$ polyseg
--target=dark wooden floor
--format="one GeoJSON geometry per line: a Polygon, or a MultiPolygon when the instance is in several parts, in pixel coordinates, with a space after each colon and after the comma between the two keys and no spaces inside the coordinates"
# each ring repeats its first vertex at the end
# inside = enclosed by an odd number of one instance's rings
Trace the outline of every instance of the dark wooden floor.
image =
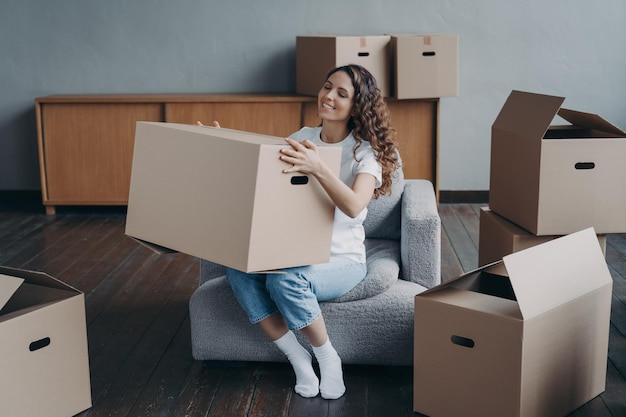
{"type": "MultiPolygon", "coordinates": [[[[287,364],[249,363],[205,364],[193,360],[190,353],[188,301],[197,284],[198,261],[185,255],[156,255],[124,236],[125,212],[119,208],[59,208],[57,216],[45,216],[40,205],[0,202],[0,265],[43,271],[76,287],[86,294],[86,299],[93,406],[79,416],[269,416],[332,416],[336,417],[365,416],[377,417],[418,416],[412,412],[412,369],[408,367],[345,366],[347,394],[340,400],[304,399],[292,393],[293,375],[287,364]]],[[[614,281],[614,291],[606,392],[575,412],[571,416],[626,416],[626,234],[608,236],[607,259],[614,281]]],[[[441,204],[440,209],[444,230],[442,234],[442,273],[445,280],[477,266],[478,226],[479,204],[441,204]]]]}

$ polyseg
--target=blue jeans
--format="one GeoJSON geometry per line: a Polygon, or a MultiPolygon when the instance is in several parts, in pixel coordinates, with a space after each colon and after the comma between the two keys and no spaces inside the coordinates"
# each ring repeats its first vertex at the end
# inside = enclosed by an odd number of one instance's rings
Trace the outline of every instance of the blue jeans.
{"type": "Polygon", "coordinates": [[[320,317],[321,311],[318,302],[337,298],[348,292],[364,279],[366,272],[366,265],[342,258],[334,258],[328,263],[283,269],[284,273],[274,274],[249,274],[227,267],[227,279],[238,301],[245,311],[252,323],[257,323],[275,313],[279,311],[284,317],[290,330],[298,330],[306,327],[320,317]]]}

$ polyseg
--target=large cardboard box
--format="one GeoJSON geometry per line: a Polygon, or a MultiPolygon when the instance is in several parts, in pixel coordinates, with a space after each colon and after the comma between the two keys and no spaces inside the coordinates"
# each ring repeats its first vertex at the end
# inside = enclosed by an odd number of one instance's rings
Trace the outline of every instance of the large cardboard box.
{"type": "Polygon", "coordinates": [[[606,377],[612,281],[594,230],[591,228],[505,256],[503,260],[468,273],[416,296],[415,302],[414,381],[414,410],[430,416],[531,417],[550,417],[565,416],[604,391],[606,377]]]}
{"type": "Polygon", "coordinates": [[[563,235],[593,226],[598,234],[626,232],[626,165],[623,160],[626,153],[626,133],[596,115],[560,108],[565,98],[517,91],[512,91],[492,126],[489,207],[495,212],[536,235],[563,235]],[[572,124],[563,126],[551,125],[557,115],[572,124]]]}
{"type": "Polygon", "coordinates": [[[311,36],[296,36],[296,92],[300,94],[317,96],[323,85],[329,71],[337,67],[350,64],[357,64],[363,66],[372,73],[383,96],[387,97],[390,93],[390,35],[360,36],[312,35],[311,36]]]}
{"type": "Polygon", "coordinates": [[[392,83],[395,99],[411,99],[458,96],[458,36],[444,34],[422,35],[393,35],[391,39],[392,69],[392,83]]]}
{"type": "MultiPolygon", "coordinates": [[[[126,234],[137,239],[247,272],[260,271],[325,262],[329,261],[334,211],[334,205],[317,181],[302,174],[285,174],[281,171],[289,165],[279,160],[279,149],[288,147],[283,138],[274,137],[229,129],[156,122],[137,122],[126,227],[126,234]]],[[[338,175],[342,149],[332,146],[320,146],[318,151],[323,159],[338,175]]]]}
{"type": "Polygon", "coordinates": [[[84,295],[79,291],[45,274],[0,266],[0,368],[2,375],[0,382],[0,415],[15,417],[45,416],[50,417],[66,417],[75,415],[92,406],[84,295]]]}
{"type": "MultiPolygon", "coordinates": [[[[480,212],[479,227],[479,244],[478,267],[483,266],[500,260],[506,255],[555,239],[562,236],[556,235],[536,236],[495,213],[487,207],[482,207],[480,212]]],[[[597,235],[598,241],[604,254],[606,254],[606,235],[597,235]]]]}

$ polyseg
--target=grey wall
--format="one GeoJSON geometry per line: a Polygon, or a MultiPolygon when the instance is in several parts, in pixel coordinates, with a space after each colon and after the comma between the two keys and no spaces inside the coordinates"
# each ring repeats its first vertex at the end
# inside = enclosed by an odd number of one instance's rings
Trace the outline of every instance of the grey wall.
{"type": "Polygon", "coordinates": [[[489,178],[490,127],[511,89],[566,96],[565,107],[596,113],[622,128],[626,128],[626,2],[622,0],[585,1],[581,0],[475,0],[344,0],[255,0],[0,0],[0,190],[29,190],[40,189],[33,99],[42,95],[77,93],[270,92],[286,93],[295,91],[295,35],[322,33],[362,35],[393,33],[452,33],[460,35],[460,96],[441,100],[440,186],[442,190],[488,190],[489,178]]]}

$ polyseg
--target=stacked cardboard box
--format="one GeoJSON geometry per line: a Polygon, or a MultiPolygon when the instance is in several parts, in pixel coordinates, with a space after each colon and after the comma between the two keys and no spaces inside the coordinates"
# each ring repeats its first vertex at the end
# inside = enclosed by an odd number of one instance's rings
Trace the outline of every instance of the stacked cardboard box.
{"type": "MultiPolygon", "coordinates": [[[[552,235],[538,236],[531,233],[492,211],[487,207],[482,207],[479,216],[479,247],[478,266],[484,266],[500,260],[506,255],[558,238],[558,235],[552,235]]],[[[599,234],[597,237],[603,253],[606,253],[606,234],[599,234]]]]}
{"type": "Polygon", "coordinates": [[[626,134],[598,116],[560,108],[565,98],[512,91],[492,127],[491,170],[489,207],[482,208],[480,218],[479,268],[417,296],[415,302],[415,369],[414,410],[431,416],[565,416],[605,390],[612,282],[604,257],[606,233],[626,233],[626,168],[622,162],[626,151],[626,134]],[[557,115],[569,122],[565,127],[550,125],[557,115]]]}
{"type": "Polygon", "coordinates": [[[597,115],[560,108],[565,98],[518,91],[512,91],[492,126],[489,208],[481,211],[480,221],[479,266],[492,262],[513,251],[590,227],[594,228],[602,245],[605,240],[605,234],[626,232],[626,189],[624,180],[626,169],[622,161],[626,151],[626,134],[597,115]],[[570,124],[564,125],[551,125],[557,115],[570,124]],[[502,242],[499,246],[494,245],[495,240],[502,242]],[[517,245],[522,239],[525,245],[517,245]]]}
{"type": "Polygon", "coordinates": [[[592,226],[600,234],[626,232],[626,166],[623,162],[626,151],[626,133],[597,115],[560,108],[565,98],[516,91],[512,91],[492,127],[491,153],[490,192],[489,203],[490,209],[536,235],[563,235],[592,226]],[[571,124],[562,126],[550,124],[557,115],[571,124]]]}
{"type": "Polygon", "coordinates": [[[297,82],[296,89],[297,93],[307,95],[317,95],[329,71],[336,67],[349,64],[358,64],[368,69],[376,79],[382,94],[387,97],[390,93],[390,71],[389,63],[390,47],[390,37],[385,35],[377,36],[342,36],[321,35],[317,36],[296,36],[296,78],[297,82]]]}
{"type": "Polygon", "coordinates": [[[296,93],[307,95],[317,95],[329,71],[336,67],[349,64],[358,64],[369,70],[375,78],[383,96],[404,99],[432,98],[458,95],[458,37],[454,35],[405,35],[352,36],[318,35],[296,37],[296,93]]]}
{"type": "Polygon", "coordinates": [[[443,35],[400,35],[392,36],[392,74],[394,97],[398,99],[405,99],[458,96],[458,37],[454,35],[443,35]]]}

